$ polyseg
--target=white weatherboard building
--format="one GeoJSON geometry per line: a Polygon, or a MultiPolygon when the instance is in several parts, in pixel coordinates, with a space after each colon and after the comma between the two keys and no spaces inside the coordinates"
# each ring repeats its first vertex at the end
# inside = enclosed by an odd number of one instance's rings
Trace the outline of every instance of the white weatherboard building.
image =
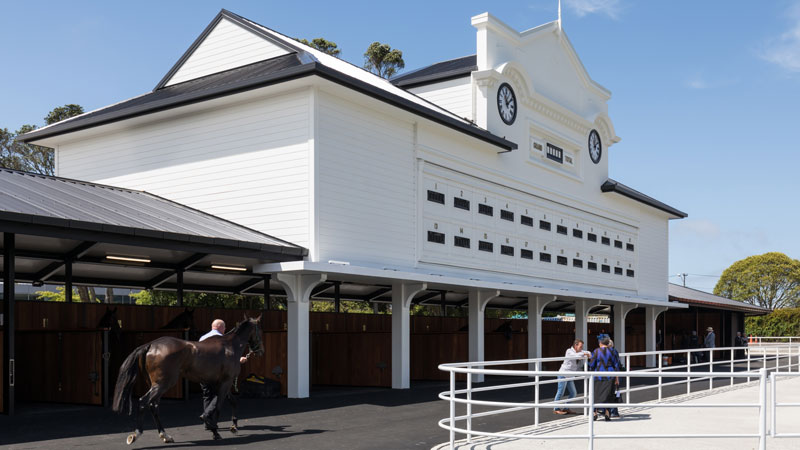
{"type": "Polygon", "coordinates": [[[475,55],[444,62],[398,76],[391,82],[223,9],[152,92],[31,132],[24,140],[56,149],[56,175],[147,191],[309,248],[306,260],[248,267],[254,273],[267,273],[287,291],[289,310],[289,396],[304,397],[309,395],[308,321],[310,296],[331,288],[374,301],[391,301],[393,333],[392,382],[394,388],[409,388],[410,368],[409,310],[411,303],[432,301],[469,307],[470,361],[483,360],[483,317],[486,306],[529,308],[529,356],[541,354],[541,316],[546,305],[574,305],[577,337],[587,338],[587,314],[602,305],[614,307],[616,344],[624,348],[624,317],[634,307],[647,307],[647,350],[655,350],[655,318],[667,307],[668,221],[686,214],[608,178],[610,147],[619,140],[608,112],[609,91],[591,79],[557,20],[520,33],[486,12],[471,19],[477,35],[475,55]]]}

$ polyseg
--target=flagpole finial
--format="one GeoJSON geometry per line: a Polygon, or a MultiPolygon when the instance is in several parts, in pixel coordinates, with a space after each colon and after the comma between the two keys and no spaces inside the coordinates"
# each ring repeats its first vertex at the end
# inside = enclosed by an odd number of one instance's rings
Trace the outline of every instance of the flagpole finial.
{"type": "Polygon", "coordinates": [[[562,29],[562,15],[561,0],[558,0],[558,26],[560,32],[562,29]]]}

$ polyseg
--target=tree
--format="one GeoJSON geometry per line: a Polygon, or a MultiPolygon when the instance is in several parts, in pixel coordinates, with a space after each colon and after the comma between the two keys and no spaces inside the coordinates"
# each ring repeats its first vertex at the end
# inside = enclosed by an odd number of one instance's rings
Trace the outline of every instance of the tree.
{"type": "MultiPolygon", "coordinates": [[[[62,302],[66,302],[65,287],[63,286],[58,286],[55,292],[51,291],[36,291],[37,300],[45,301],[62,302]]],[[[77,299],[77,292],[73,287],[73,300],[77,299]]]]}
{"type": "Polygon", "coordinates": [[[364,54],[365,62],[363,67],[383,78],[388,79],[405,67],[402,50],[393,49],[387,44],[382,44],[379,42],[372,42],[364,54]]]}
{"type": "Polygon", "coordinates": [[[61,121],[84,113],[84,110],[82,106],[75,104],[68,104],[63,106],[57,107],[47,114],[48,115],[44,118],[46,125],[51,125],[61,121]]]}
{"type": "Polygon", "coordinates": [[[336,43],[332,41],[329,41],[323,38],[315,38],[310,42],[305,39],[296,39],[301,43],[323,52],[327,54],[338,58],[341,52],[336,43]]]}
{"type": "Polygon", "coordinates": [[[734,263],[724,271],[714,290],[714,294],[765,308],[774,309],[796,306],[800,306],[800,261],[792,259],[780,252],[771,252],[760,255],[754,255],[734,263]]]}
{"type": "MultiPolygon", "coordinates": [[[[36,125],[27,124],[22,126],[15,132],[11,132],[6,128],[0,129],[0,166],[12,169],[49,175],[54,175],[54,153],[51,148],[24,143],[16,139],[21,135],[37,129],[36,125]]],[[[46,124],[49,125],[83,113],[83,109],[80,105],[68,104],[63,106],[54,108],[44,119],[46,124]]]]}

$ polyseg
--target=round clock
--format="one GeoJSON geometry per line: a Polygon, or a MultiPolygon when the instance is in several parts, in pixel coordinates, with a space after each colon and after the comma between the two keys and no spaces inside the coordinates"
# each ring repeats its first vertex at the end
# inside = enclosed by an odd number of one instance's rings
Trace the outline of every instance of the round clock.
{"type": "Polygon", "coordinates": [[[509,125],[513,124],[515,120],[517,112],[517,104],[515,95],[511,87],[507,82],[500,85],[497,94],[497,99],[498,111],[503,122],[509,125]]]}
{"type": "Polygon", "coordinates": [[[588,149],[590,156],[591,160],[596,164],[600,162],[602,154],[602,146],[600,136],[596,130],[592,130],[589,134],[588,145],[588,149]]]}

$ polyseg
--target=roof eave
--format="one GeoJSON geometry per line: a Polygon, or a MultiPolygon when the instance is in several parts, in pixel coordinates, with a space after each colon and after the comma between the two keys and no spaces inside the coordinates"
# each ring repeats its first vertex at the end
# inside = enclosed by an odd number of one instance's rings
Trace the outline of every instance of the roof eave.
{"type": "Polygon", "coordinates": [[[668,205],[620,183],[611,179],[607,179],[601,186],[601,192],[614,192],[629,198],[667,213],[671,215],[671,218],[684,218],[688,216],[688,214],[668,205]]]}

